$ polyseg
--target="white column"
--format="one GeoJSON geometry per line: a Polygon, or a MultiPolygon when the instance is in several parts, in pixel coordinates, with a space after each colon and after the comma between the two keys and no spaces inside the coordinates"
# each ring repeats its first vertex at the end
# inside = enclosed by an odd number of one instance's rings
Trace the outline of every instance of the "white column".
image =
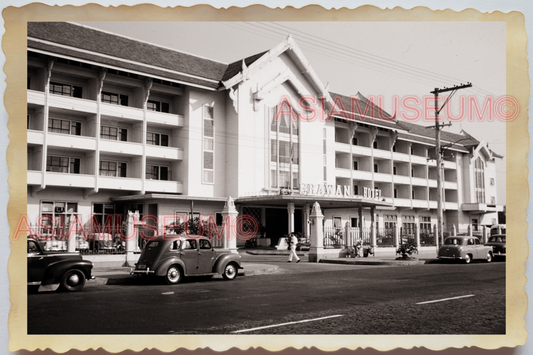
{"type": "Polygon", "coordinates": [[[234,200],[229,196],[221,213],[223,218],[224,223],[223,228],[223,249],[229,249],[233,253],[237,253],[237,237],[236,222],[238,213],[235,207],[234,200]]]}
{"type": "Polygon", "coordinates": [[[418,214],[416,215],[415,216],[415,242],[418,250],[420,247],[420,227],[419,218],[418,214]]]}
{"type": "Polygon", "coordinates": [[[313,205],[312,210],[310,215],[311,227],[311,244],[309,254],[309,262],[318,262],[322,258],[324,254],[323,250],[323,221],[324,217],[319,205],[316,201],[313,205]]]}
{"type": "Polygon", "coordinates": [[[287,204],[288,218],[288,233],[290,233],[294,232],[294,212],[295,210],[294,203],[289,203],[287,204]]]}
{"type": "Polygon", "coordinates": [[[370,209],[371,219],[371,241],[372,247],[376,248],[377,244],[376,239],[376,233],[375,214],[375,207],[371,207],[370,209]]]}

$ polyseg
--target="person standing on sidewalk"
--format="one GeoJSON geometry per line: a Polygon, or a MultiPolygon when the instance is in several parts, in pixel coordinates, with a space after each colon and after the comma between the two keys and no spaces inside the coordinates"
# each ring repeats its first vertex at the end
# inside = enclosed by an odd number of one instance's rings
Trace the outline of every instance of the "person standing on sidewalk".
{"type": "Polygon", "coordinates": [[[289,238],[289,245],[290,251],[289,258],[288,262],[292,262],[293,255],[296,259],[296,263],[298,263],[300,262],[300,258],[297,256],[296,251],[296,247],[298,242],[298,238],[296,237],[295,233],[291,233],[289,238]]]}

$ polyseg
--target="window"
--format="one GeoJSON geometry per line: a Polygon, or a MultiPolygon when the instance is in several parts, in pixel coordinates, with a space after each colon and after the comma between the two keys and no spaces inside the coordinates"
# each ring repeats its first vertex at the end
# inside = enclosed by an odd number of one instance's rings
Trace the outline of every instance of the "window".
{"type": "Polygon", "coordinates": [[[471,223],[472,221],[472,230],[474,231],[478,231],[478,219],[476,219],[472,218],[471,223]]]}
{"type": "Polygon", "coordinates": [[[147,136],[146,141],[147,139],[147,144],[161,146],[169,146],[169,136],[165,134],[163,134],[147,132],[147,136]]]}
{"type": "Polygon", "coordinates": [[[352,217],[351,220],[351,227],[353,228],[357,228],[358,226],[358,218],[352,217]]]}
{"type": "Polygon", "coordinates": [[[353,137],[352,140],[352,145],[358,145],[358,141],[357,137],[353,137]]]}
{"type": "Polygon", "coordinates": [[[495,182],[494,178],[490,178],[490,185],[493,186],[495,185],[495,182]]]}
{"type": "Polygon", "coordinates": [[[101,96],[101,100],[102,102],[124,106],[128,106],[128,96],[126,95],[107,92],[102,91],[101,96]]]}
{"type": "Polygon", "coordinates": [[[398,196],[397,189],[394,189],[394,198],[398,198],[398,196]]]}
{"type": "Polygon", "coordinates": [[[68,120],[57,119],[53,118],[49,118],[48,123],[48,132],[64,134],[81,135],[81,122],[77,122],[68,120]]]}
{"type": "Polygon", "coordinates": [[[414,155],[414,150],[412,146],[410,146],[410,154],[413,155],[414,155]]]}
{"type": "Polygon", "coordinates": [[[100,161],[99,168],[99,175],[101,176],[120,177],[126,177],[127,175],[127,164],[125,163],[106,161],[100,161]]]}
{"type": "Polygon", "coordinates": [[[53,94],[78,98],[82,98],[82,87],[67,84],[63,84],[55,82],[50,82],[49,92],[53,94]]]}
{"type": "Polygon", "coordinates": [[[416,191],[412,190],[412,199],[415,199],[415,192],[416,191]]]}
{"type": "Polygon", "coordinates": [[[353,187],[354,191],[353,194],[355,195],[359,195],[358,185],[354,185],[353,187]]]}
{"type": "Polygon", "coordinates": [[[80,159],[78,158],[67,157],[51,156],[47,156],[46,171],[53,172],[65,173],[78,174],[80,173],[80,159]]]}
{"type": "Polygon", "coordinates": [[[156,101],[152,100],[148,100],[147,105],[147,110],[151,111],[155,111],[160,112],[169,113],[169,104],[165,102],[156,101]]]}
{"type": "Polygon", "coordinates": [[[386,230],[391,230],[396,229],[397,220],[397,216],[395,215],[385,215],[383,216],[384,222],[384,226],[386,230]]]}
{"type": "MultiPolygon", "coordinates": [[[[71,225],[75,221],[74,218],[77,214],[78,207],[77,203],[61,201],[41,201],[41,220],[40,224],[44,227],[41,230],[41,234],[55,234],[55,238],[61,238],[61,236],[68,236],[69,229],[71,225]]],[[[80,225],[76,223],[72,231],[78,231],[80,225]]]]}
{"type": "Polygon", "coordinates": [[[168,167],[163,166],[147,165],[146,170],[146,179],[156,180],[169,181],[170,179],[170,172],[168,167]]]}
{"type": "Polygon", "coordinates": [[[484,172],[484,162],[480,159],[482,158],[478,157],[475,162],[474,172],[475,174],[475,184],[476,202],[479,203],[485,203],[484,172]]]}
{"type": "Polygon", "coordinates": [[[358,161],[353,161],[353,170],[358,170],[358,161]]]}
{"type": "Polygon", "coordinates": [[[397,175],[397,168],[395,165],[393,168],[393,175],[397,175]]]}
{"type": "Polygon", "coordinates": [[[375,141],[373,143],[373,148],[376,149],[378,148],[378,143],[379,142],[375,141]]]}
{"type": "Polygon", "coordinates": [[[496,204],[496,201],[495,196],[491,196],[491,204],[496,204]]]}
{"type": "Polygon", "coordinates": [[[333,217],[333,220],[334,228],[338,229],[342,228],[342,221],[341,217],[333,217]]]}
{"type": "Polygon", "coordinates": [[[414,174],[414,169],[411,169],[411,177],[412,177],[416,176],[414,174]]]}
{"type": "MultiPolygon", "coordinates": [[[[283,106],[276,106],[268,108],[268,113],[270,117],[271,125],[270,135],[271,153],[270,165],[269,168],[271,172],[270,186],[273,188],[285,188],[293,190],[298,188],[299,181],[298,177],[299,159],[299,147],[298,124],[297,120],[293,119],[297,115],[287,101],[283,101],[283,106]]],[[[325,137],[323,137],[323,149],[324,179],[326,179],[326,172],[325,137]]]]}
{"type": "Polygon", "coordinates": [[[100,137],[103,139],[112,140],[127,141],[127,129],[122,128],[105,126],[101,126],[100,137]]]}
{"type": "Polygon", "coordinates": [[[92,220],[93,227],[95,227],[95,231],[105,232],[108,233],[112,233],[117,230],[120,226],[121,218],[116,217],[119,214],[118,207],[115,211],[115,207],[113,204],[97,203],[93,203],[92,220]],[[110,227],[114,230],[109,230],[110,227]]]}
{"type": "Polygon", "coordinates": [[[206,105],[204,105],[203,110],[203,167],[203,177],[202,181],[205,183],[214,183],[214,115],[214,107],[206,105]]]}
{"type": "Polygon", "coordinates": [[[374,164],[374,173],[378,173],[378,164],[374,164]]]}

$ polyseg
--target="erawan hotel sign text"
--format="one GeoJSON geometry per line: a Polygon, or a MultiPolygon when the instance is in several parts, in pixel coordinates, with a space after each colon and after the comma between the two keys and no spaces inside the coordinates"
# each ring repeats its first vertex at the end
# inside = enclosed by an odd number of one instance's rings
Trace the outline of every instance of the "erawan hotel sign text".
{"type": "MultiPolygon", "coordinates": [[[[350,186],[344,185],[338,185],[334,189],[334,185],[316,184],[310,184],[300,183],[299,191],[301,195],[310,196],[337,197],[352,197],[351,190],[350,186]]],[[[361,197],[367,199],[383,200],[380,189],[374,189],[363,187],[363,195],[357,195],[354,197],[361,197]]]]}

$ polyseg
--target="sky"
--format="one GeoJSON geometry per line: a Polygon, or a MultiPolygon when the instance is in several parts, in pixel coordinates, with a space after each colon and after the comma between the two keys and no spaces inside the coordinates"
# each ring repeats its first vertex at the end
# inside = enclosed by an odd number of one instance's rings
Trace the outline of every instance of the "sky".
{"type": "MultiPolygon", "coordinates": [[[[443,128],[451,132],[458,133],[463,129],[479,140],[485,140],[496,153],[505,156],[505,125],[496,115],[485,113],[481,121],[470,122],[467,116],[473,99],[481,112],[488,99],[495,101],[505,94],[505,24],[496,22],[147,22],[82,22],[82,24],[158,45],[225,63],[230,63],[273,48],[291,34],[324,85],[328,85],[328,90],[350,96],[359,93],[381,99],[380,105],[388,112],[402,119],[402,114],[408,117],[416,116],[413,106],[423,114],[425,97],[432,97],[431,90],[472,82],[472,88],[460,90],[449,101],[441,113],[447,123],[447,108],[453,117],[461,117],[461,108],[465,118],[455,120],[450,127],[443,128]],[[410,96],[410,101],[402,101],[410,96]],[[466,104],[461,104],[462,96],[466,104]],[[398,104],[393,105],[396,97],[398,104]]],[[[499,204],[505,204],[505,158],[497,161],[498,172],[497,181],[499,204]]],[[[424,122],[421,116],[415,123],[430,126],[433,122],[424,122]]],[[[432,106],[426,111],[429,118],[434,117],[434,110],[432,106]]]]}

